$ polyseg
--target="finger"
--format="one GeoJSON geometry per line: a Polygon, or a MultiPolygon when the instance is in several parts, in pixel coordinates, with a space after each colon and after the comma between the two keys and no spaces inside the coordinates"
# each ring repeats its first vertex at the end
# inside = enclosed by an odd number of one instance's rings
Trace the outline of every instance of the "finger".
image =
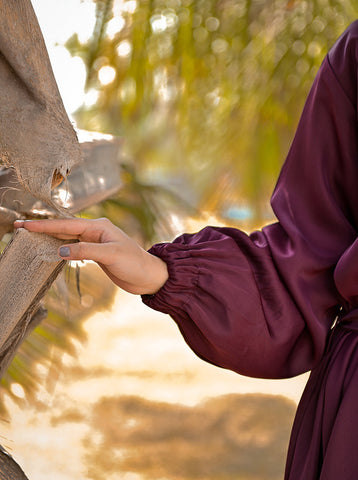
{"type": "Polygon", "coordinates": [[[109,265],[113,263],[113,259],[115,255],[115,249],[114,244],[110,243],[101,244],[97,243],[79,242],[75,243],[61,246],[58,251],[60,257],[66,260],[90,260],[94,261],[103,265],[109,265]]]}
{"type": "MultiPolygon", "coordinates": [[[[38,233],[44,233],[42,227],[40,229],[38,226],[30,224],[24,223],[29,221],[27,221],[21,220],[23,221],[18,221],[14,222],[14,229],[18,229],[22,228],[27,230],[30,231],[38,233]]],[[[64,234],[53,232],[46,232],[46,236],[47,235],[60,239],[67,240],[72,240],[77,239],[80,237],[77,235],[64,234]]]]}
{"type": "Polygon", "coordinates": [[[64,234],[72,236],[76,238],[81,235],[88,225],[84,223],[89,221],[86,219],[44,219],[40,220],[25,220],[13,223],[16,228],[21,227],[33,232],[38,232],[47,234],[52,235],[60,234],[64,234]]]}
{"type": "Polygon", "coordinates": [[[76,218],[72,219],[52,219],[19,221],[14,223],[14,228],[24,228],[29,231],[43,233],[63,239],[79,239],[91,242],[100,242],[104,232],[113,230],[115,228],[111,222],[107,219],[85,219],[76,218]]]}
{"type": "Polygon", "coordinates": [[[15,221],[14,222],[14,228],[23,228],[24,220],[17,220],[15,221]]]}
{"type": "MultiPolygon", "coordinates": [[[[66,234],[62,234],[52,233],[46,232],[46,235],[49,235],[59,239],[68,240],[72,240],[78,238],[77,236],[66,234]]],[[[16,229],[25,228],[24,225],[24,221],[22,220],[23,221],[18,221],[14,223],[14,228],[16,229]]],[[[42,231],[40,230],[32,229],[32,227],[26,229],[30,231],[38,232],[42,233],[42,231]]]]}

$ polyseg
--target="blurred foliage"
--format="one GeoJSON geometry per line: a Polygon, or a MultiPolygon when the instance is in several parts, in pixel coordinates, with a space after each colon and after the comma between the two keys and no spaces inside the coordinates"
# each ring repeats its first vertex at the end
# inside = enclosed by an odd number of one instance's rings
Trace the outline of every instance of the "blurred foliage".
{"type": "Polygon", "coordinates": [[[122,228],[142,245],[148,246],[160,238],[169,238],[173,236],[173,226],[171,217],[168,212],[174,212],[189,215],[197,215],[197,210],[174,191],[159,181],[147,181],[142,178],[136,166],[131,163],[121,162],[121,168],[120,189],[119,194],[86,210],[82,215],[90,218],[107,217],[122,228]]]}
{"type": "Polygon", "coordinates": [[[346,26],[358,16],[358,6],[354,0],[319,0],[197,0],[96,0],[96,22],[92,38],[87,44],[81,43],[75,33],[66,44],[72,54],[82,58],[87,68],[87,102],[76,114],[77,123],[83,128],[111,133],[125,138],[125,160],[132,163],[141,179],[159,181],[197,208],[213,213],[220,218],[241,222],[248,219],[248,227],[270,220],[272,215],[268,207],[268,199],[292,138],[305,99],[315,74],[326,52],[346,26]]]}

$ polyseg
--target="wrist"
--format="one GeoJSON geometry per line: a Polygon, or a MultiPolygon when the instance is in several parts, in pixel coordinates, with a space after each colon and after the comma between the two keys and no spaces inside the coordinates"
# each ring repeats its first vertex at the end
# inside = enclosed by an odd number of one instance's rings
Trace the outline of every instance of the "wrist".
{"type": "Polygon", "coordinates": [[[156,256],[146,252],[146,267],[147,277],[149,281],[145,288],[146,291],[142,294],[152,295],[158,292],[164,285],[168,279],[169,275],[167,265],[162,259],[156,256]]]}

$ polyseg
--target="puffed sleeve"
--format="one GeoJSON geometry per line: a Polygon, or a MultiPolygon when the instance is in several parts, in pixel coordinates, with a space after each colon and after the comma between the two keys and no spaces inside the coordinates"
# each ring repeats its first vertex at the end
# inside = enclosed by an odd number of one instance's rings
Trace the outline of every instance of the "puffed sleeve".
{"type": "Polygon", "coordinates": [[[357,239],[358,199],[357,95],[358,22],[354,22],[344,33],[326,57],[317,75],[305,105],[296,134],[281,173],[271,201],[277,222],[249,235],[233,228],[220,228],[208,227],[194,235],[185,234],[171,243],[156,244],[150,251],[164,260],[168,265],[169,279],[159,292],[151,296],[144,296],[143,301],[151,307],[168,314],[174,319],[188,344],[202,359],[245,375],[266,378],[280,378],[293,376],[313,368],[322,357],[328,331],[340,304],[349,307],[337,289],[332,272],[343,253],[357,239]]]}

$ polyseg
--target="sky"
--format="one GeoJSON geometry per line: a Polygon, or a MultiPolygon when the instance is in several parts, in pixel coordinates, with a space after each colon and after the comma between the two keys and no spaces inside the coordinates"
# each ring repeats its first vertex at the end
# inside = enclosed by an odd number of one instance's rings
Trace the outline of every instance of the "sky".
{"type": "Polygon", "coordinates": [[[85,68],[82,60],[78,57],[71,57],[64,45],[67,39],[71,37],[75,31],[79,36],[80,40],[84,41],[90,37],[93,29],[95,16],[95,6],[93,2],[89,0],[33,0],[32,3],[36,13],[46,44],[55,76],[66,110],[69,115],[77,109],[85,100],[84,84],[85,82],[85,68]]]}

